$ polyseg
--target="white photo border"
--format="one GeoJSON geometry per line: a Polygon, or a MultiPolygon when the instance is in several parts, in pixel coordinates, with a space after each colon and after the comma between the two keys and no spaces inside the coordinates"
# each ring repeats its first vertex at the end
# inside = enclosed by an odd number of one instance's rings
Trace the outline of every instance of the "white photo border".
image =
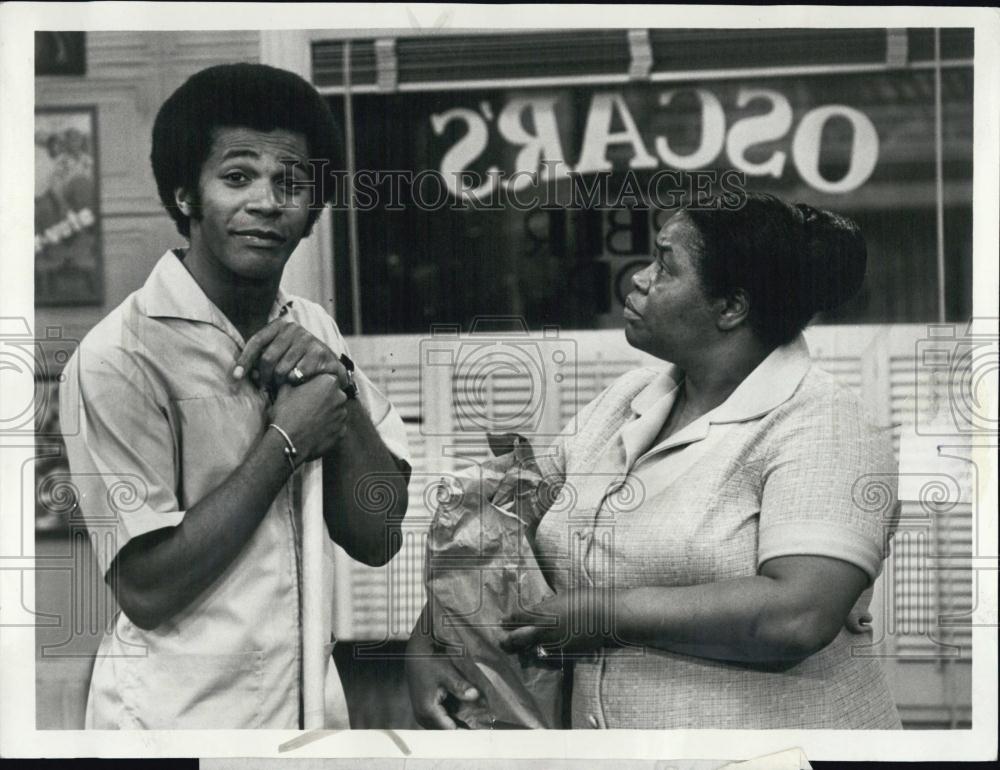
{"type": "MultiPolygon", "coordinates": [[[[997,658],[996,595],[979,594],[993,605],[981,609],[994,625],[973,628],[973,726],[971,730],[893,731],[698,730],[524,731],[512,737],[504,732],[347,731],[307,735],[297,731],[85,731],[36,729],[34,627],[5,626],[0,615],[0,751],[4,756],[211,757],[428,757],[686,759],[740,760],[801,746],[809,760],[983,760],[995,758],[997,742],[997,658]]],[[[4,93],[0,142],[0,230],[3,234],[0,280],[4,317],[34,318],[32,258],[13,255],[33,255],[31,146],[34,105],[33,30],[76,30],[229,29],[286,29],[535,28],[549,26],[606,27],[610,18],[601,6],[525,6],[199,3],[96,3],[9,3],[0,8],[0,93],[4,93]]],[[[974,316],[997,316],[1000,122],[1000,15],[990,8],[763,6],[615,6],[615,27],[668,26],[683,18],[684,27],[975,27],[974,274],[974,316]]],[[[34,507],[21,499],[19,453],[0,451],[0,540],[17,543],[26,527],[33,528],[34,507]]],[[[26,537],[26,551],[0,562],[0,608],[17,607],[34,596],[33,541],[26,537]]],[[[985,479],[980,499],[992,508],[979,521],[982,543],[997,543],[996,478],[985,479]]],[[[34,385],[26,376],[5,396],[29,403],[34,385]]],[[[31,446],[31,440],[0,437],[0,448],[31,446]]],[[[995,445],[988,466],[996,469],[995,445]]]]}

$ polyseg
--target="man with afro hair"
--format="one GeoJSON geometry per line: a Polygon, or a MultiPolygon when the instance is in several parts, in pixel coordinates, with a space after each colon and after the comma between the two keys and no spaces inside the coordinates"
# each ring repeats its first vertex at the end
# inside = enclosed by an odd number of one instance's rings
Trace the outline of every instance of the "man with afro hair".
{"type": "MultiPolygon", "coordinates": [[[[389,402],[351,362],[335,322],[319,305],[284,293],[279,285],[286,262],[316,221],[331,189],[327,183],[338,145],[338,130],[326,104],[311,85],[296,75],[264,65],[238,64],[212,67],[193,75],[163,104],[154,123],[151,159],[160,199],[189,245],[165,252],[143,285],[88,333],[67,367],[60,406],[81,412],[80,431],[65,438],[72,472],[101,567],[121,609],[96,655],[85,724],[96,729],[258,728],[291,729],[303,727],[301,625],[302,463],[323,459],[324,549],[325,629],[331,630],[334,542],[366,565],[384,565],[399,548],[398,529],[406,510],[409,469],[404,424],[389,402]],[[374,483],[389,494],[365,494],[374,483]]],[[[328,654],[325,683],[327,727],[349,727],[340,679],[328,654]]]]}

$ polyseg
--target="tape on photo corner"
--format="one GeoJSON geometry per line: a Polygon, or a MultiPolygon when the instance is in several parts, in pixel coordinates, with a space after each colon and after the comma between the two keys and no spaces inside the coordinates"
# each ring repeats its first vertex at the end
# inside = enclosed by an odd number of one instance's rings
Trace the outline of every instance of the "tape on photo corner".
{"type": "Polygon", "coordinates": [[[749,760],[735,762],[724,765],[720,770],[811,770],[811,766],[806,757],[805,753],[799,748],[793,748],[749,760]]]}

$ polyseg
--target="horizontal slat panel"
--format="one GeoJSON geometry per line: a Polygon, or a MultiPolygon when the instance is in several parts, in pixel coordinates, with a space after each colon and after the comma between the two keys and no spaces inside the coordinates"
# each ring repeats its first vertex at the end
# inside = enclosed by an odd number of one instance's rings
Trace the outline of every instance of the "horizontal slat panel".
{"type": "MultiPolygon", "coordinates": [[[[344,86],[343,60],[344,52],[344,40],[326,40],[312,43],[313,83],[319,87],[344,86]]],[[[353,40],[351,48],[351,85],[371,85],[376,83],[377,78],[374,40],[353,40]]]]}
{"type": "Polygon", "coordinates": [[[625,30],[596,30],[547,31],[475,35],[438,35],[422,37],[400,37],[396,44],[400,83],[435,82],[454,80],[509,79],[616,73],[627,74],[630,58],[625,30]]]}
{"type": "Polygon", "coordinates": [[[855,63],[884,63],[886,59],[886,30],[882,28],[863,29],[650,29],[655,71],[713,69],[724,67],[728,69],[855,63]]]}
{"type": "MultiPolygon", "coordinates": [[[[625,29],[560,29],[394,37],[400,84],[445,83],[452,81],[513,81],[529,79],[589,76],[627,76],[632,59],[625,29]]],[[[815,29],[682,29],[672,28],[648,29],[653,73],[726,69],[756,69],[886,64],[887,58],[887,30],[883,28],[815,29]]],[[[323,40],[313,43],[313,81],[322,88],[343,86],[343,40],[323,40]]],[[[374,39],[360,39],[352,41],[352,83],[373,86],[378,80],[374,39]]],[[[941,30],[941,56],[944,61],[969,61],[973,55],[973,30],[959,28],[941,30]]],[[[926,62],[933,59],[933,29],[907,30],[907,62],[926,62]]],[[[908,85],[892,95],[871,94],[875,101],[926,100],[930,95],[908,85]]],[[[968,81],[945,79],[946,95],[968,86],[968,81]]]]}
{"type": "MultiPolygon", "coordinates": [[[[954,59],[971,59],[974,55],[974,30],[970,28],[945,28],[940,31],[941,58],[945,60],[954,59]]],[[[928,61],[934,59],[934,30],[927,28],[916,28],[908,30],[909,60],[914,62],[921,61],[928,61]]]]}

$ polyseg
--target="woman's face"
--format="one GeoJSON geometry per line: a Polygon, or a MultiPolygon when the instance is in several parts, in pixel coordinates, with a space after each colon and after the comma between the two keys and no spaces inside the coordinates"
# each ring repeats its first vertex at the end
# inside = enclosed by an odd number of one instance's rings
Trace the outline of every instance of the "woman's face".
{"type": "Polygon", "coordinates": [[[673,216],[657,234],[653,259],[649,266],[632,276],[633,290],[626,299],[624,314],[626,338],[632,346],[665,360],[680,364],[705,345],[717,328],[715,304],[704,293],[696,267],[702,245],[700,234],[692,221],[682,212],[673,216]]]}

